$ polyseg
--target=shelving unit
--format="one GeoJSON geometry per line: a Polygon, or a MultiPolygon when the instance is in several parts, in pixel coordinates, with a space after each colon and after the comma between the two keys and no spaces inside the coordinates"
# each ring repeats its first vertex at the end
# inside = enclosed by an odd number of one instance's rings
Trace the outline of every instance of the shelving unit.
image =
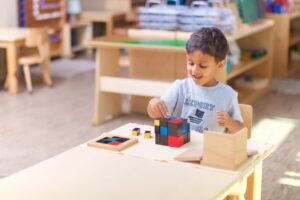
{"type": "Polygon", "coordinates": [[[235,78],[236,77],[262,64],[263,64],[269,60],[270,60],[270,57],[268,56],[264,56],[264,57],[254,60],[246,62],[241,62],[239,65],[235,66],[231,66],[231,69],[229,74],[227,74],[226,79],[228,81],[235,78]]]}
{"type": "Polygon", "coordinates": [[[64,38],[63,33],[63,29],[65,21],[66,16],[65,12],[65,0],[54,0],[50,1],[42,0],[38,0],[34,1],[30,0],[18,0],[18,5],[19,27],[47,27],[49,31],[50,48],[50,52],[51,56],[63,56],[63,40],[64,38]]]}
{"type": "Polygon", "coordinates": [[[88,41],[93,38],[92,37],[92,24],[89,22],[80,21],[75,24],[66,23],[64,27],[64,57],[69,57],[69,58],[73,57],[76,52],[82,51],[87,49],[87,41],[88,41]]]}
{"type": "Polygon", "coordinates": [[[116,11],[85,11],[80,14],[80,18],[82,21],[86,21],[92,23],[93,29],[93,37],[103,36],[108,36],[113,35],[113,32],[117,22],[125,22],[125,18],[126,16],[124,12],[116,11]]]}
{"type": "MultiPolygon", "coordinates": [[[[95,114],[93,120],[93,124],[98,124],[106,120],[118,115],[122,112],[121,107],[121,94],[127,94],[131,95],[132,111],[145,113],[149,97],[158,96],[162,95],[175,79],[186,78],[186,61],[184,45],[171,45],[151,44],[143,43],[143,39],[155,35],[152,30],[148,36],[144,30],[131,30],[130,33],[137,33],[127,38],[121,37],[107,37],[94,39],[90,42],[90,46],[97,49],[96,56],[96,69],[95,94],[96,98],[95,107],[95,114]],[[121,77],[119,62],[120,54],[120,49],[128,49],[130,61],[129,76],[128,78],[121,77]],[[143,38],[137,39],[139,31],[143,32],[143,38]],[[133,40],[137,42],[127,42],[133,40]]],[[[248,75],[264,78],[268,80],[267,86],[260,90],[252,90],[245,92],[245,90],[238,90],[241,103],[248,103],[253,101],[266,93],[271,88],[273,52],[273,20],[263,20],[255,24],[243,27],[238,34],[229,36],[228,41],[236,40],[241,48],[254,49],[261,48],[265,48],[268,52],[266,56],[259,59],[250,61],[234,67],[227,76],[224,68],[218,72],[218,80],[229,84],[234,87],[233,83],[235,79],[241,76],[248,75]]],[[[183,39],[183,33],[171,31],[161,32],[164,39],[170,39],[176,41],[176,37],[183,39]]],[[[159,39],[158,33],[155,39],[159,39]]]]}
{"type": "Polygon", "coordinates": [[[136,19],[136,8],[140,6],[144,6],[146,1],[147,0],[105,0],[105,10],[113,11],[124,12],[126,13],[126,19],[129,21],[135,21],[136,19]],[[119,6],[116,6],[117,5],[119,6]]]}
{"type": "MultiPolygon", "coordinates": [[[[261,58],[245,62],[241,62],[238,66],[231,66],[231,70],[230,73],[226,74],[225,70],[219,73],[219,80],[232,86],[239,94],[239,99],[240,103],[250,103],[265,94],[271,87],[273,51],[273,41],[272,37],[273,33],[273,24],[272,20],[262,20],[250,25],[242,25],[240,29],[234,34],[226,36],[228,41],[237,41],[238,45],[243,49],[251,50],[263,48],[267,50],[267,55],[261,58]],[[249,91],[245,93],[235,86],[234,81],[235,79],[246,75],[263,78],[268,80],[268,86],[260,91],[256,90],[249,91]]],[[[186,65],[185,52],[181,53],[160,53],[161,55],[160,59],[153,53],[146,53],[136,52],[131,50],[131,56],[137,54],[133,60],[134,63],[130,65],[130,77],[146,79],[150,79],[157,76],[157,75],[161,69],[160,66],[163,58],[170,60],[164,62],[163,66],[168,69],[173,65],[177,66],[174,70],[175,76],[171,77],[163,76],[162,78],[168,81],[172,81],[176,79],[186,78],[186,65]],[[148,70],[143,69],[146,68],[150,68],[152,72],[148,70]],[[141,69],[141,64],[145,68],[141,69]]],[[[143,39],[162,39],[167,40],[173,39],[186,41],[190,37],[191,33],[178,31],[160,31],[140,29],[134,29],[129,31],[129,36],[134,38],[143,39]]],[[[142,97],[131,97],[133,112],[144,113],[146,106],[150,98],[142,97]]]]}
{"type": "Polygon", "coordinates": [[[268,18],[274,20],[274,33],[275,31],[274,38],[274,57],[273,66],[274,64],[273,76],[278,77],[286,77],[293,74],[300,69],[300,61],[295,61],[291,60],[290,56],[290,52],[289,47],[296,45],[300,45],[300,11],[295,11],[289,14],[267,14],[268,18]],[[291,33],[292,26],[299,28],[299,33],[291,33]],[[296,62],[299,64],[294,63],[296,62]]]}

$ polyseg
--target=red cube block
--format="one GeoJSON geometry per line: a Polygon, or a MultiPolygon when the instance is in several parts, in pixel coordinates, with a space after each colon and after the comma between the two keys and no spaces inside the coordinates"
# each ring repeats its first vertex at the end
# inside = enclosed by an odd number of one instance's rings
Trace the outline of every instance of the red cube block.
{"type": "Polygon", "coordinates": [[[180,135],[182,136],[168,136],[168,146],[173,147],[181,147],[184,143],[184,135],[180,135]]]}
{"type": "Polygon", "coordinates": [[[182,122],[182,120],[174,119],[167,121],[170,123],[174,123],[178,124],[182,122]]]}

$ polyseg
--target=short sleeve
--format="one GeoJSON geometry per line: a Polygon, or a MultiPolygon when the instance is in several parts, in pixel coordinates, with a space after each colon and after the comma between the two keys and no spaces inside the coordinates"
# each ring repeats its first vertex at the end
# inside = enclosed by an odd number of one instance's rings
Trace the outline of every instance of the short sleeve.
{"type": "Polygon", "coordinates": [[[239,122],[242,123],[244,122],[243,117],[242,119],[240,108],[238,103],[238,99],[237,96],[238,98],[237,94],[238,95],[235,91],[234,96],[232,100],[232,103],[230,107],[228,114],[229,112],[229,114],[234,120],[239,122]]]}
{"type": "Polygon", "coordinates": [[[178,101],[179,95],[179,91],[180,83],[177,79],[170,87],[160,98],[166,103],[168,110],[170,113],[174,113],[176,105],[178,101]]]}

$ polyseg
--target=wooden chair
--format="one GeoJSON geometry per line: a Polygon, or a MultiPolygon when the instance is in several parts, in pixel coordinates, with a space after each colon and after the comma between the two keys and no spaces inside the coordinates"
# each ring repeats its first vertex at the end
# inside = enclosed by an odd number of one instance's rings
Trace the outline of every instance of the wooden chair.
{"type": "Polygon", "coordinates": [[[252,106],[244,104],[239,104],[240,109],[242,117],[244,121],[244,125],[248,130],[248,140],[251,137],[252,133],[252,128],[253,114],[253,110],[252,106]]]}
{"type": "Polygon", "coordinates": [[[40,65],[44,82],[49,86],[52,86],[52,81],[49,68],[50,58],[50,53],[49,44],[48,33],[46,28],[30,28],[26,29],[26,34],[25,45],[23,50],[19,56],[18,61],[19,64],[23,66],[23,68],[27,90],[31,93],[32,93],[32,84],[30,72],[30,65],[36,64],[40,65]]]}
{"type": "MultiPolygon", "coordinates": [[[[239,104],[240,109],[242,117],[244,121],[244,125],[248,130],[248,139],[251,137],[252,133],[253,112],[253,110],[252,106],[244,104],[239,104]]],[[[248,177],[244,177],[244,178],[241,182],[236,185],[234,189],[231,193],[227,198],[227,200],[241,200],[245,199],[244,196],[246,192],[247,186],[247,180],[249,185],[249,182],[248,177]]]]}

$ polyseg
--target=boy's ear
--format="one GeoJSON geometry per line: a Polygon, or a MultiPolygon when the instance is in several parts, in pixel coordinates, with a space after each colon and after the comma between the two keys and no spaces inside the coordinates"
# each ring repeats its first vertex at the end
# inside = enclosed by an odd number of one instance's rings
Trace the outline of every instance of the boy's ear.
{"type": "Polygon", "coordinates": [[[219,69],[220,68],[225,67],[226,63],[226,58],[221,61],[219,61],[217,65],[219,69]]]}
{"type": "Polygon", "coordinates": [[[190,55],[190,54],[186,52],[186,60],[188,60],[188,59],[190,55]]]}

